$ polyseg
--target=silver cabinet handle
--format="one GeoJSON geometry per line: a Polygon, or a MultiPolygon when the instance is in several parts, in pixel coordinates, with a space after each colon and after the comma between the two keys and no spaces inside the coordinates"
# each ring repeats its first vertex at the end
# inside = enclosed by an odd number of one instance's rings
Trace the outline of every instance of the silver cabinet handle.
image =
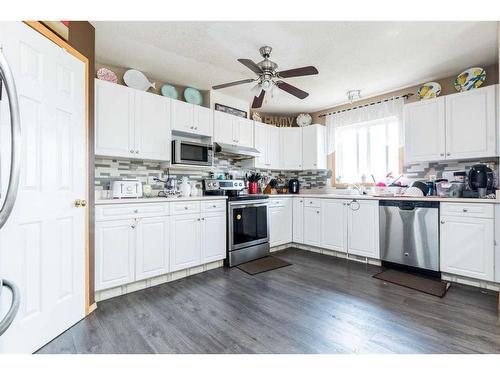
{"type": "Polygon", "coordinates": [[[468,212],[468,209],[464,208],[463,211],[464,213],[468,212]]]}
{"type": "Polygon", "coordinates": [[[319,210],[315,212],[317,212],[318,215],[320,212],[319,210]]]}
{"type": "Polygon", "coordinates": [[[443,220],[440,221],[441,224],[445,224],[445,221],[443,220]]]}
{"type": "Polygon", "coordinates": [[[217,206],[215,204],[211,207],[216,208],[217,206]]]}
{"type": "Polygon", "coordinates": [[[185,206],[184,209],[187,210],[188,210],[188,206],[185,206]]]}
{"type": "Polygon", "coordinates": [[[0,228],[3,227],[11,213],[16,200],[20,174],[21,135],[21,127],[19,109],[17,90],[12,72],[0,46],[0,78],[4,83],[9,102],[11,133],[11,160],[9,176],[9,181],[4,202],[0,210],[0,228]]]}
{"type": "Polygon", "coordinates": [[[135,151],[131,149],[130,152],[131,153],[133,154],[134,152],[135,151]]]}
{"type": "Polygon", "coordinates": [[[452,153],[447,153],[447,156],[450,156],[451,154],[452,153]]]}
{"type": "Polygon", "coordinates": [[[17,286],[13,283],[9,281],[4,279],[4,280],[0,279],[0,295],[4,286],[10,289],[12,294],[11,305],[4,318],[0,322],[0,337],[8,329],[15,317],[18,311],[20,303],[20,292],[17,286]]]}
{"type": "Polygon", "coordinates": [[[134,213],[138,213],[139,211],[140,210],[136,209],[135,208],[134,213]]]}
{"type": "Polygon", "coordinates": [[[136,150],[135,153],[138,154],[139,152],[139,150],[136,150]]]}

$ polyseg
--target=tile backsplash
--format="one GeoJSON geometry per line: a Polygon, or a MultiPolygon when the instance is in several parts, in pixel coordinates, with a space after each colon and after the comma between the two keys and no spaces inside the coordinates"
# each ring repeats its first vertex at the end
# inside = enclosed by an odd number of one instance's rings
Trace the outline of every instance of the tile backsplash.
{"type": "MultiPolygon", "coordinates": [[[[201,189],[201,181],[206,178],[209,178],[212,172],[216,177],[221,174],[227,173],[236,178],[244,177],[245,173],[252,171],[258,172],[268,179],[279,177],[283,177],[287,180],[291,178],[295,178],[299,179],[301,189],[323,189],[327,187],[327,181],[331,176],[331,172],[326,170],[318,171],[295,171],[261,170],[252,167],[250,159],[242,161],[224,157],[225,158],[215,157],[213,167],[202,170],[189,170],[170,168],[170,175],[176,177],[179,181],[182,177],[187,176],[191,182],[196,182],[201,189]]],[[[163,187],[163,183],[155,183],[152,179],[155,177],[164,179],[166,171],[162,169],[160,162],[131,159],[121,159],[100,157],[96,157],[95,162],[95,190],[108,190],[111,181],[119,179],[129,179],[136,178],[144,184],[148,184],[152,186],[153,191],[160,191],[163,187]]]]}

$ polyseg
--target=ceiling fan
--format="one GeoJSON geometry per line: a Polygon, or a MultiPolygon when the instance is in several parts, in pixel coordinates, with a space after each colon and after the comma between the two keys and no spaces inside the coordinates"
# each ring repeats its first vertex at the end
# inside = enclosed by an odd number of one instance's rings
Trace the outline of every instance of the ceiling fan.
{"type": "Polygon", "coordinates": [[[238,85],[257,81],[261,89],[259,96],[255,96],[252,104],[252,108],[261,108],[265,94],[276,87],[289,93],[301,99],[305,99],[309,94],[302,90],[281,80],[281,79],[301,76],[314,75],[319,73],[317,69],[313,66],[309,66],[293,69],[277,72],[278,65],[269,59],[270,55],[272,51],[272,47],[264,46],[259,49],[260,54],[265,59],[260,62],[256,63],[249,59],[239,59],[237,60],[258,75],[258,78],[251,78],[214,86],[212,88],[215,90],[238,85]]]}

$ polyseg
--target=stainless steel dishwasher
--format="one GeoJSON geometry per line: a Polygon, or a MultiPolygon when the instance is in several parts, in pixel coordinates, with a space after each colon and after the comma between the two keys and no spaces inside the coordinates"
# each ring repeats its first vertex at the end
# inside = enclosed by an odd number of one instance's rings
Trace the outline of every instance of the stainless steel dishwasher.
{"type": "Polygon", "coordinates": [[[380,249],[382,262],[405,266],[433,272],[439,272],[439,202],[424,201],[388,200],[379,202],[380,238],[380,249]]]}

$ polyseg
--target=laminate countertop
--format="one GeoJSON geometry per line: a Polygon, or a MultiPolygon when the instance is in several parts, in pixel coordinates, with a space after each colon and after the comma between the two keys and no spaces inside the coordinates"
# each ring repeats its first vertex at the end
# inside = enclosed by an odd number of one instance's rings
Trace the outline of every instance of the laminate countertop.
{"type": "Polygon", "coordinates": [[[95,202],[96,205],[121,204],[128,204],[151,203],[163,203],[185,201],[198,201],[225,200],[228,198],[224,196],[196,196],[192,197],[175,197],[170,198],[162,197],[138,198],[107,199],[97,199],[95,202]]]}
{"type": "Polygon", "coordinates": [[[281,194],[269,195],[270,199],[277,199],[287,197],[319,198],[345,199],[350,200],[354,199],[361,200],[397,200],[420,201],[434,201],[456,203],[479,203],[500,204],[500,199],[470,198],[451,198],[434,196],[430,197],[398,196],[382,196],[360,195],[326,193],[306,194],[281,194]]]}

